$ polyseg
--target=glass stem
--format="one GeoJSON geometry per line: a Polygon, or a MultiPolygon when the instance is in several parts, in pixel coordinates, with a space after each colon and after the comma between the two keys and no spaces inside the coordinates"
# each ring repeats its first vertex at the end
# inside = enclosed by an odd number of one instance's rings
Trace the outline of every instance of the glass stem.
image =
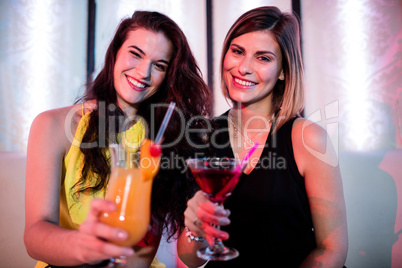
{"type": "MultiPolygon", "coordinates": [[[[211,249],[212,250],[215,252],[220,253],[224,253],[226,250],[226,248],[223,243],[221,238],[218,238],[214,237],[214,243],[211,249]]],[[[220,230],[221,228],[221,226],[219,225],[214,225],[216,229],[220,230]]],[[[215,204],[223,208],[223,203],[217,203],[215,204]]]]}
{"type": "MultiPolygon", "coordinates": [[[[225,250],[225,246],[223,244],[222,239],[214,237],[216,238],[214,238],[213,251],[219,253],[223,253],[225,250]]],[[[219,225],[215,225],[216,229],[220,230],[220,226],[219,225]]]]}

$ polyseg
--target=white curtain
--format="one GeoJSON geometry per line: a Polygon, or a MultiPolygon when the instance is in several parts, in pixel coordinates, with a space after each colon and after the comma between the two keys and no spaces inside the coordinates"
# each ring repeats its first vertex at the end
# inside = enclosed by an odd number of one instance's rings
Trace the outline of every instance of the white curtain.
{"type": "Polygon", "coordinates": [[[70,105],[84,88],[85,79],[86,43],[86,24],[87,6],[86,1],[78,0],[27,0],[23,1],[1,0],[0,5],[0,139],[0,151],[26,151],[29,129],[34,117],[41,112],[53,108],[70,105]]]}
{"type": "MultiPolygon", "coordinates": [[[[87,1],[79,0],[28,0],[22,1],[0,0],[0,103],[0,151],[26,151],[29,129],[34,117],[45,110],[70,105],[85,91],[86,67],[87,9],[87,1]]],[[[206,80],[207,75],[206,22],[206,6],[205,1],[193,0],[136,0],[97,0],[96,4],[95,55],[95,75],[103,65],[104,57],[107,47],[113,36],[117,26],[121,19],[131,15],[136,10],[154,10],[164,13],[176,21],[186,35],[203,74],[206,80]]]]}
{"type": "Polygon", "coordinates": [[[402,0],[366,0],[362,1],[342,0],[326,0],[322,1],[306,0],[302,2],[303,30],[303,45],[307,84],[306,105],[306,116],[310,116],[321,110],[323,124],[335,119],[339,122],[339,145],[340,149],[364,151],[365,150],[402,148],[402,48],[401,44],[402,36],[402,0]],[[329,114],[325,116],[325,109],[330,110],[329,114]]]}

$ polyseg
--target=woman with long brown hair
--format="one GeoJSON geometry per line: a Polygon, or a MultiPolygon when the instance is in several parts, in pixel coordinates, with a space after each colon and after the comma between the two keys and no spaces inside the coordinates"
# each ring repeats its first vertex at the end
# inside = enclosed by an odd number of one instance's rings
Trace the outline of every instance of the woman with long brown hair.
{"type": "Polygon", "coordinates": [[[193,152],[183,135],[186,122],[195,115],[207,116],[210,108],[210,92],[202,78],[185,36],[176,23],[166,16],[158,12],[136,11],[131,18],[124,19],[120,24],[106,53],[104,66],[81,101],[73,106],[47,111],[37,116],[32,125],[28,142],[26,188],[26,222],[24,238],[27,251],[32,258],[39,260],[37,267],[76,266],[105,266],[110,258],[117,256],[129,256],[128,262],[130,267],[164,267],[154,258],[164,229],[170,239],[183,224],[183,214],[188,196],[193,186],[193,181],[182,175],[181,171],[171,165],[162,166],[153,183],[151,229],[141,242],[132,248],[118,246],[106,241],[110,239],[123,240],[128,236],[125,231],[102,224],[99,220],[100,213],[114,210],[114,205],[104,199],[110,173],[110,160],[106,151],[110,142],[115,142],[118,135],[124,135],[130,142],[139,144],[146,136],[155,135],[160,125],[168,105],[172,101],[176,103],[176,109],[165,132],[162,147],[164,157],[172,155],[187,157],[193,152]]]}

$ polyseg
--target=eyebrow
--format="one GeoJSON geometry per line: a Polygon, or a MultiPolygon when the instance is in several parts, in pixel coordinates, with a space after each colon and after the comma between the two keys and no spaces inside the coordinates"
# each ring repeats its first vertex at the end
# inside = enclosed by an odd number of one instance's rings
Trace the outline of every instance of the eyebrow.
{"type": "MultiPolygon", "coordinates": [[[[257,56],[265,54],[270,54],[274,56],[275,58],[276,56],[276,54],[274,52],[270,51],[257,51],[256,54],[257,56]]],[[[245,49],[241,46],[237,44],[233,44],[230,46],[235,46],[239,49],[243,51],[245,51],[245,49]]]]}
{"type": "MultiPolygon", "coordinates": [[[[141,54],[146,55],[146,53],[141,49],[137,46],[136,45],[132,45],[128,47],[133,48],[139,51],[141,54]]],[[[168,65],[169,65],[169,62],[167,60],[161,59],[156,62],[162,62],[168,65]]]]}

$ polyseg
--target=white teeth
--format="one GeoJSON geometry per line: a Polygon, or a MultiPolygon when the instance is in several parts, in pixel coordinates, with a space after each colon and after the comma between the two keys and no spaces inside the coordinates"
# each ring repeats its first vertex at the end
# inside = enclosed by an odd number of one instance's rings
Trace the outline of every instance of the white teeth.
{"type": "Polygon", "coordinates": [[[140,83],[133,79],[129,77],[127,77],[130,83],[131,83],[135,86],[139,88],[144,88],[147,86],[144,84],[140,83]]]}
{"type": "Polygon", "coordinates": [[[246,81],[238,79],[239,78],[235,78],[235,82],[241,85],[246,86],[252,86],[257,84],[255,83],[246,81]]]}

